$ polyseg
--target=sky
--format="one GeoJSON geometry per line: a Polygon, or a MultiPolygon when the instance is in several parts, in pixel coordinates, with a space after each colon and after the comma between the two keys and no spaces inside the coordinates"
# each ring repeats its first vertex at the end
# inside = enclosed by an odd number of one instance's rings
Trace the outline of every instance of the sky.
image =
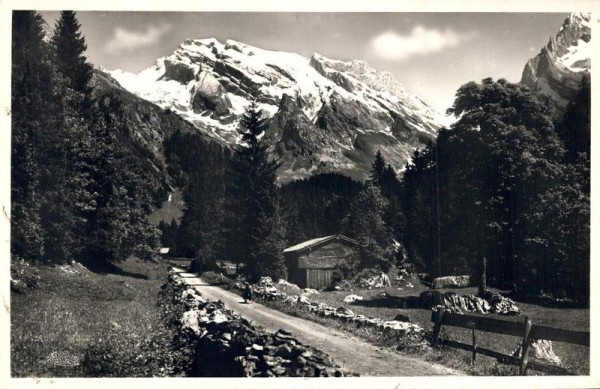
{"type": "MultiPolygon", "coordinates": [[[[308,58],[315,52],[330,58],[345,60],[362,59],[376,69],[390,71],[403,86],[443,113],[452,104],[456,90],[463,84],[470,81],[479,81],[485,77],[504,78],[511,82],[518,82],[527,60],[536,55],[552,36],[556,34],[568,13],[386,13],[365,12],[361,13],[211,12],[82,12],[77,13],[88,47],[87,56],[91,63],[109,69],[117,68],[136,73],[154,64],[157,58],[171,54],[183,40],[191,38],[216,38],[220,41],[234,39],[263,49],[296,52],[308,58]]],[[[41,12],[52,31],[58,12],[41,12]]]]}

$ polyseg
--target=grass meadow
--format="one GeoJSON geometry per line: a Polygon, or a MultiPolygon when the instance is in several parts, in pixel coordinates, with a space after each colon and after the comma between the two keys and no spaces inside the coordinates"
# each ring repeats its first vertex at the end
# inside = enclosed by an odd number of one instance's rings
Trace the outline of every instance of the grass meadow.
{"type": "Polygon", "coordinates": [[[108,274],[96,274],[78,265],[73,266],[51,267],[43,266],[35,267],[41,279],[38,287],[27,289],[26,294],[11,294],[11,372],[13,377],[55,377],[118,376],[129,375],[140,376],[167,375],[168,364],[154,360],[150,350],[154,348],[169,353],[168,332],[165,327],[162,309],[157,303],[159,289],[166,279],[168,264],[141,262],[131,257],[108,274]]]}

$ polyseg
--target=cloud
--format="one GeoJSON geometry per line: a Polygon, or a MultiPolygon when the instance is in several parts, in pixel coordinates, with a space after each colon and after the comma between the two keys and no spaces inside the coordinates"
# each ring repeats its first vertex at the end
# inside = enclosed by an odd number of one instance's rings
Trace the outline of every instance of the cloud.
{"type": "Polygon", "coordinates": [[[150,25],[147,27],[145,31],[132,31],[119,27],[115,28],[112,38],[105,44],[105,51],[108,52],[115,53],[137,49],[137,48],[149,46],[159,41],[160,38],[168,32],[172,27],[168,24],[161,24],[160,26],[150,25]]]}
{"type": "Polygon", "coordinates": [[[376,54],[385,59],[390,60],[402,61],[412,57],[440,51],[446,48],[456,46],[465,41],[471,38],[472,34],[465,34],[457,32],[449,28],[444,30],[432,29],[418,25],[413,28],[409,35],[401,35],[393,31],[386,32],[374,38],[371,42],[372,48],[376,54]]]}

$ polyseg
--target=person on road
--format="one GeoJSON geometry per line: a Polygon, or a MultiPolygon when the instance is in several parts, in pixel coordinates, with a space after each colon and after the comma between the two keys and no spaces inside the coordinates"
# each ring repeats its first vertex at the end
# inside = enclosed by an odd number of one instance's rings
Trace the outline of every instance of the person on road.
{"type": "Polygon", "coordinates": [[[247,283],[246,282],[245,287],[243,294],[244,302],[246,303],[250,303],[252,300],[252,291],[251,287],[249,283],[247,283]]]}

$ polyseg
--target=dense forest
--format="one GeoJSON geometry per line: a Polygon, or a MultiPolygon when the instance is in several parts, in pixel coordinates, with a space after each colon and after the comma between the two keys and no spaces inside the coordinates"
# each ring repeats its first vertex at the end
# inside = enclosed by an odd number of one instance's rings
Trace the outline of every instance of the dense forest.
{"type": "Polygon", "coordinates": [[[50,37],[45,35],[45,22],[38,13],[27,11],[13,12],[12,67],[12,88],[11,251],[13,255],[30,260],[55,263],[78,260],[92,267],[100,267],[134,254],[147,259],[152,256],[159,239],[158,230],[147,222],[158,189],[156,182],[146,179],[141,161],[125,147],[110,113],[114,107],[106,106],[93,97],[92,78],[92,66],[85,58],[86,45],[74,12],[62,12],[50,37]]]}
{"type": "Polygon", "coordinates": [[[451,128],[440,131],[437,140],[422,151],[417,152],[403,179],[402,204],[407,223],[403,241],[412,261],[435,275],[466,273],[479,274],[485,260],[488,284],[528,295],[544,292],[563,298],[567,296],[585,302],[589,298],[590,192],[589,172],[590,164],[590,117],[589,88],[585,79],[580,95],[563,114],[553,112],[525,87],[500,80],[485,79],[480,83],[471,82],[459,88],[453,107],[448,110],[459,118],[451,128]]]}
{"type": "Polygon", "coordinates": [[[489,79],[460,86],[450,111],[458,120],[449,128],[440,130],[436,140],[418,152],[400,175],[378,153],[374,156],[369,179],[363,183],[332,172],[282,184],[277,182],[278,161],[273,160],[261,139],[269,124],[256,105],[250,106],[240,122],[240,144],[231,150],[196,133],[175,131],[164,139],[164,152],[170,181],[182,189],[186,207],[181,222],[162,221],[156,230],[147,220],[159,197],[167,195],[163,184],[146,177],[147,169],[123,134],[132,131],[119,120],[120,102],[95,97],[92,82],[92,67],[85,58],[86,45],[74,12],[62,12],[51,36],[45,36],[43,19],[33,11],[13,13],[12,72],[12,195],[11,254],[29,260],[56,264],[74,259],[95,267],[134,255],[150,260],[160,244],[171,248],[171,255],[197,258],[209,267],[224,259],[237,263],[250,280],[265,275],[285,279],[284,248],[308,239],[342,233],[360,242],[360,257],[340,270],[346,278],[365,268],[388,269],[392,266],[409,266],[432,277],[455,274],[467,274],[484,278],[488,285],[513,291],[518,296],[547,294],[589,304],[590,216],[590,80],[583,81],[579,96],[562,112],[552,110],[551,105],[522,85],[489,79]]]}

